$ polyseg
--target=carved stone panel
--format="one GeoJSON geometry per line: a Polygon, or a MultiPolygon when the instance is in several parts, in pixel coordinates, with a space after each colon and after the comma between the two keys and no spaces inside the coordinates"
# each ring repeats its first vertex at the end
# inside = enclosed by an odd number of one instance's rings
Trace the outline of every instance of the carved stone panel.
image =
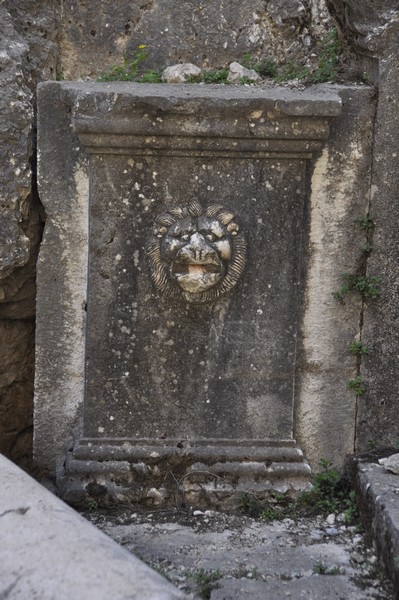
{"type": "MultiPolygon", "coordinates": [[[[255,160],[250,165],[246,159],[223,159],[111,156],[92,157],[91,228],[88,310],[85,434],[90,437],[174,438],[178,441],[202,438],[234,438],[259,439],[292,437],[292,405],[298,312],[300,303],[301,252],[305,190],[305,160],[255,160]],[[168,235],[148,248],[148,241],[161,215],[185,210],[186,198],[201,198],[204,212],[217,198],[235,215],[243,235],[232,236],[231,261],[223,278],[199,293],[192,290],[196,283],[176,265],[168,266],[170,243],[168,235]],[[244,270],[245,245],[243,234],[248,240],[246,265],[244,270]],[[154,269],[161,264],[165,272],[154,275],[154,269]]],[[[185,230],[193,226],[190,216],[174,222],[185,230]]],[[[188,239],[198,244],[196,233],[188,239]]]]}
{"type": "MultiPolygon", "coordinates": [[[[175,466],[174,477],[181,476],[189,502],[200,502],[201,491],[212,483],[215,502],[251,488],[260,493],[273,489],[294,489],[305,485],[309,470],[293,438],[296,355],[299,315],[302,303],[303,245],[306,235],[307,161],[329,135],[328,119],[340,112],[340,100],[333,94],[256,89],[185,86],[54,84],[41,88],[42,106],[62,122],[62,137],[71,157],[56,156],[56,181],[67,180],[65,203],[71,215],[79,215],[76,238],[80,249],[80,262],[62,234],[62,222],[51,211],[51,193],[62,193],[57,184],[49,183],[45,160],[51,133],[41,134],[41,179],[50,216],[45,244],[56,238],[61,246],[52,255],[65,289],[88,287],[77,325],[70,327],[71,306],[51,313],[52,322],[58,322],[60,356],[66,357],[67,378],[53,381],[57,405],[52,407],[39,374],[36,390],[36,454],[45,463],[52,449],[59,456],[71,433],[75,436],[59,481],[70,500],[88,492],[93,481],[116,496],[139,500],[172,501],[170,460],[175,466]],[[45,406],[61,424],[50,444],[43,435],[45,406]],[[205,471],[210,479],[199,483],[192,474],[205,471]],[[215,496],[215,476],[224,481],[215,496]]],[[[38,325],[38,364],[52,369],[45,328],[38,325]]],[[[80,295],[74,296],[75,318],[80,295]]]]}

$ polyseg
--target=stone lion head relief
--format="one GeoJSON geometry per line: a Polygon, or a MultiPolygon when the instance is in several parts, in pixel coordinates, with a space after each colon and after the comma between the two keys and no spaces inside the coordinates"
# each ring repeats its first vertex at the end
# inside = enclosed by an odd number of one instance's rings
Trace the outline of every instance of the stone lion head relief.
{"type": "Polygon", "coordinates": [[[234,288],[243,272],[245,266],[246,250],[246,243],[237,223],[235,213],[219,205],[212,205],[203,210],[199,203],[194,201],[183,207],[174,207],[156,218],[152,238],[146,248],[153,282],[159,293],[169,298],[176,299],[180,298],[190,303],[201,303],[214,302],[234,288]]]}

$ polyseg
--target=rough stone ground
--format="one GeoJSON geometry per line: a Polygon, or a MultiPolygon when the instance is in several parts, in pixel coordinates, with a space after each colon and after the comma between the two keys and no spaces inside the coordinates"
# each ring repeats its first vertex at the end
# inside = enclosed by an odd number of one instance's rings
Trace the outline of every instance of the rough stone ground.
{"type": "Polygon", "coordinates": [[[156,511],[150,512],[128,512],[116,515],[93,513],[85,515],[99,528],[150,565],[186,593],[188,599],[209,598],[213,600],[239,600],[247,598],[253,600],[279,600],[287,598],[291,600],[391,600],[392,590],[388,582],[382,580],[376,556],[358,527],[345,525],[343,515],[323,517],[301,518],[297,520],[287,519],[267,523],[241,515],[228,515],[212,511],[195,511],[191,514],[175,511],[156,511]]]}

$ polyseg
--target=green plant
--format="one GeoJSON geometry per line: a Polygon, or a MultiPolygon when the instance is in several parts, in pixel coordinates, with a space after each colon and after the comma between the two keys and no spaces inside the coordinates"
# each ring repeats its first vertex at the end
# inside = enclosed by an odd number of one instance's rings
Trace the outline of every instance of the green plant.
{"type": "Polygon", "coordinates": [[[374,228],[374,220],[372,216],[368,214],[366,216],[358,218],[358,222],[360,227],[368,232],[371,232],[374,228]]]}
{"type": "Polygon", "coordinates": [[[305,67],[293,61],[289,61],[280,68],[275,76],[275,82],[282,82],[290,80],[297,79],[305,80],[310,78],[311,74],[311,70],[309,67],[305,67]]]}
{"type": "Polygon", "coordinates": [[[258,61],[253,58],[248,52],[242,56],[240,63],[246,68],[255,70],[261,77],[275,77],[277,74],[277,66],[273,59],[268,58],[262,59],[258,61]]]}
{"type": "Polygon", "coordinates": [[[264,508],[259,500],[252,494],[245,493],[240,496],[238,508],[244,514],[250,517],[257,518],[260,516],[264,508]]]}
{"type": "Polygon", "coordinates": [[[151,70],[146,72],[141,75],[138,81],[141,83],[160,83],[162,82],[161,73],[155,70],[151,70]]]}
{"type": "Polygon", "coordinates": [[[276,81],[281,82],[294,79],[299,79],[309,83],[322,83],[327,81],[336,80],[340,70],[340,58],[342,53],[342,49],[336,28],[333,28],[320,47],[320,49],[317,66],[314,69],[308,66],[304,66],[292,60],[288,61],[278,69],[274,64],[274,71],[272,75],[276,81]]]}
{"type": "Polygon", "coordinates": [[[356,501],[356,492],[353,490],[351,490],[348,495],[344,502],[346,506],[343,512],[344,516],[344,520],[346,524],[352,524],[358,522],[360,517],[356,501]]]}
{"type": "Polygon", "coordinates": [[[197,585],[198,589],[198,593],[200,597],[206,600],[210,599],[212,590],[218,586],[216,582],[220,579],[222,575],[219,569],[211,570],[200,569],[193,572],[187,572],[188,577],[194,580],[197,585]]]}
{"type": "Polygon", "coordinates": [[[269,505],[263,510],[262,511],[260,515],[261,520],[268,522],[274,520],[278,520],[282,518],[284,516],[281,510],[279,510],[269,505]]]}
{"type": "Polygon", "coordinates": [[[302,492],[298,500],[297,509],[301,514],[313,514],[317,513],[328,514],[333,513],[335,514],[347,511],[347,515],[348,519],[356,514],[356,500],[354,491],[350,489],[347,480],[343,478],[337,470],[331,468],[332,462],[325,459],[323,459],[318,463],[322,470],[314,477],[312,490],[302,492]]]}
{"type": "Polygon", "coordinates": [[[349,380],[347,383],[348,388],[354,392],[357,396],[362,396],[365,392],[365,387],[362,379],[360,375],[359,375],[354,378],[349,380]]]}
{"type": "Polygon", "coordinates": [[[93,498],[88,498],[87,501],[87,508],[89,512],[96,512],[99,508],[99,501],[93,498]]]}
{"type": "Polygon", "coordinates": [[[240,84],[243,85],[247,85],[252,84],[255,82],[249,77],[245,76],[241,78],[240,79],[240,84]]]}
{"type": "Polygon", "coordinates": [[[337,29],[333,28],[322,45],[316,70],[310,77],[311,81],[318,83],[322,83],[328,81],[335,80],[339,72],[340,57],[342,53],[342,49],[338,35],[337,29]]]}
{"type": "Polygon", "coordinates": [[[315,563],[313,567],[313,571],[315,574],[324,575],[335,575],[342,574],[343,572],[341,568],[337,566],[332,567],[328,567],[323,561],[320,560],[315,563]]]}
{"type": "Polygon", "coordinates": [[[349,351],[352,355],[361,356],[369,353],[369,351],[368,347],[359,340],[354,340],[350,343],[349,347],[349,351]]]}
{"type": "Polygon", "coordinates": [[[371,298],[373,299],[378,298],[381,292],[380,290],[381,276],[373,276],[357,275],[349,273],[343,273],[341,276],[343,283],[339,291],[332,294],[334,298],[342,302],[345,296],[350,292],[358,292],[364,298],[371,298]]]}
{"type": "Polygon", "coordinates": [[[373,439],[369,438],[367,442],[367,449],[370,450],[374,450],[377,446],[377,442],[373,439]]]}
{"type": "Polygon", "coordinates": [[[202,81],[205,83],[227,83],[228,72],[229,73],[228,69],[219,69],[217,70],[204,70],[202,73],[202,81]]]}
{"type": "Polygon", "coordinates": [[[147,58],[148,54],[146,49],[146,45],[143,44],[138,46],[129,59],[124,57],[122,65],[114,67],[109,71],[101,74],[97,77],[97,82],[120,81],[132,81],[136,79],[138,75],[139,65],[147,58]]]}
{"type": "Polygon", "coordinates": [[[371,242],[367,241],[364,246],[363,248],[363,252],[366,252],[364,253],[369,254],[372,250],[372,246],[371,242]]]}

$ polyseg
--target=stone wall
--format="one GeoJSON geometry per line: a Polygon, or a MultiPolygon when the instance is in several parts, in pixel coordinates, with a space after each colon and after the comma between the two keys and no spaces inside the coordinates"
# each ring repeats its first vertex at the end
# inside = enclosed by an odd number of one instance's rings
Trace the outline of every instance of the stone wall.
{"type": "Polygon", "coordinates": [[[236,0],[215,0],[208,2],[189,0],[184,3],[184,8],[173,0],[155,0],[128,2],[120,2],[116,11],[113,3],[108,1],[86,2],[79,0],[64,1],[60,29],[60,75],[68,80],[87,76],[92,77],[110,67],[121,63],[123,55],[129,56],[142,44],[147,45],[148,57],[143,66],[147,68],[160,68],[180,62],[191,62],[203,67],[218,68],[240,59],[246,52],[255,57],[271,58],[280,63],[292,60],[305,63],[312,59],[312,55],[332,23],[323,1],[317,0],[242,0],[238,11],[236,0]]]}
{"type": "Polygon", "coordinates": [[[0,83],[1,89],[0,144],[2,148],[2,161],[0,175],[0,395],[0,451],[27,467],[31,462],[33,374],[34,362],[35,269],[35,263],[41,235],[43,218],[35,185],[35,154],[34,150],[35,112],[35,88],[39,81],[54,77],[57,52],[55,18],[55,2],[9,2],[0,4],[0,38],[2,42],[0,53],[0,83]]]}

